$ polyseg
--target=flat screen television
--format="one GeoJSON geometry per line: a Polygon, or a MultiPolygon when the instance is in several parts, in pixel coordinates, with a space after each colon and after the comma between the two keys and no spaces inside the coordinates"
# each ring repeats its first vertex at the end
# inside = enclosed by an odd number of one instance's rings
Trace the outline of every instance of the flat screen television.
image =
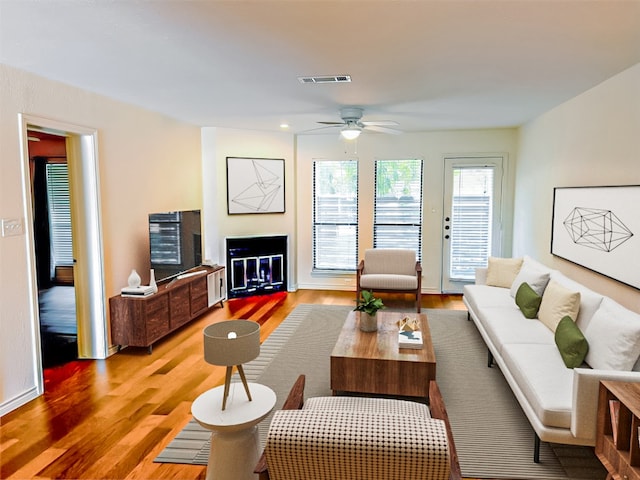
{"type": "Polygon", "coordinates": [[[190,210],[188,211],[178,211],[155,213],[149,214],[150,267],[155,271],[156,282],[173,277],[202,264],[201,210],[190,210]]]}

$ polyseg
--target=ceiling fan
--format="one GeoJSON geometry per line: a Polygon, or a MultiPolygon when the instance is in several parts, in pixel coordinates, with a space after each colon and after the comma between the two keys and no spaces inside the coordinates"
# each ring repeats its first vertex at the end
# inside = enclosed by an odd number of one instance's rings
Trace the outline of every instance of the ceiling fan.
{"type": "Polygon", "coordinates": [[[363,109],[358,107],[345,107],[340,110],[341,122],[331,122],[321,121],[317,123],[333,127],[342,127],[340,133],[346,140],[352,140],[358,137],[363,130],[369,130],[382,133],[395,134],[403,133],[401,131],[386,127],[391,126],[396,126],[399,124],[394,121],[361,121],[363,114],[363,109]]]}

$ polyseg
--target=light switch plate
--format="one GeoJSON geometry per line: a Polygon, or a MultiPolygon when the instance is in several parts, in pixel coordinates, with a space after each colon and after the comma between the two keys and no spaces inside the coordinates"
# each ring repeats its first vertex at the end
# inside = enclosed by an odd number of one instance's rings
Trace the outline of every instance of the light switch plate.
{"type": "Polygon", "coordinates": [[[1,222],[2,237],[16,236],[24,234],[24,227],[22,219],[2,219],[1,222]]]}

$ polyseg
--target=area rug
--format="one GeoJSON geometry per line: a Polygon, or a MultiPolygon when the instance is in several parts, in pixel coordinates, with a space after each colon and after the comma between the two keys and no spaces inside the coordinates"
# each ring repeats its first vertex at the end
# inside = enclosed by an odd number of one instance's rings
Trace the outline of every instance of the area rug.
{"type": "MultiPolygon", "coordinates": [[[[466,311],[426,310],[432,333],[437,361],[437,379],[448,411],[464,477],[495,479],[525,480],[605,479],[606,473],[590,448],[548,444],[543,442],[541,446],[541,464],[532,462],[534,434],[498,367],[486,368],[486,348],[473,323],[466,320],[466,311]]],[[[244,366],[249,381],[257,381],[273,388],[278,398],[276,409],[280,408],[291,386],[300,373],[306,375],[305,397],[329,395],[329,357],[343,323],[352,307],[317,305],[299,305],[262,345],[260,357],[244,366]]],[[[192,420],[154,461],[171,463],[207,464],[209,446],[209,433],[192,420]]],[[[263,446],[270,421],[270,416],[260,424],[260,437],[263,446]]]]}

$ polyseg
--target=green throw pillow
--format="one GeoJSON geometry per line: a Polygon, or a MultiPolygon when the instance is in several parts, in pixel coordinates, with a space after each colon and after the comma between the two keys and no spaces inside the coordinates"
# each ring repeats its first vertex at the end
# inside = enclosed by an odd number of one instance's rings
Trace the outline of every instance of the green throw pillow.
{"type": "Polygon", "coordinates": [[[569,316],[565,316],[559,322],[555,332],[555,342],[567,368],[572,368],[579,367],[583,362],[588,352],[589,348],[588,342],[576,324],[569,316]]]}
{"type": "Polygon", "coordinates": [[[516,292],[515,301],[518,306],[526,318],[532,319],[537,317],[538,312],[542,299],[525,281],[520,286],[516,292]]]}

